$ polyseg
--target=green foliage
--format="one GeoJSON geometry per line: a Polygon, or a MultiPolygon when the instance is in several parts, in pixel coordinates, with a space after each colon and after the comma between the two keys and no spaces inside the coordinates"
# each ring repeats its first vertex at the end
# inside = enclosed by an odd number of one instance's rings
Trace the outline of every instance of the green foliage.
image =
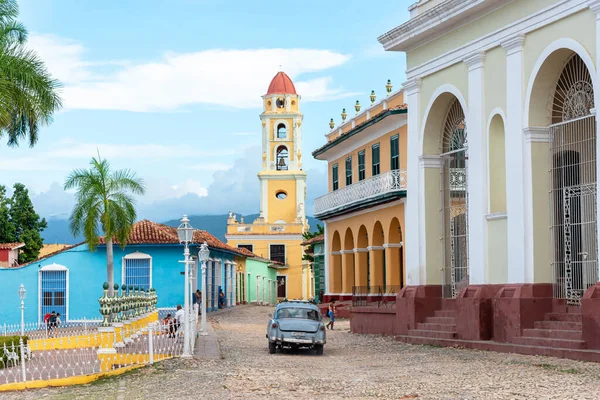
{"type": "Polygon", "coordinates": [[[16,0],[0,0],[0,105],[0,136],[8,135],[8,146],[18,146],[20,140],[28,138],[30,147],[34,146],[37,141],[40,127],[51,123],[54,112],[61,108],[61,100],[58,94],[58,90],[61,86],[59,82],[52,78],[41,59],[32,51],[26,48],[26,44],[28,33],[25,27],[16,20],[19,13],[18,5],[16,0]]]}
{"type": "MultiPolygon", "coordinates": [[[[22,336],[0,336],[0,369],[5,368],[8,358],[4,351],[5,344],[8,351],[14,351],[20,359],[20,351],[19,340],[22,336]]],[[[28,336],[23,336],[23,344],[26,345],[28,340],[28,336]]],[[[8,365],[12,367],[12,363],[8,365]]]]}
{"type": "MultiPolygon", "coordinates": [[[[318,236],[324,234],[324,228],[321,224],[317,224],[317,231],[313,232],[307,232],[303,233],[303,237],[305,241],[318,236]]],[[[306,261],[314,262],[314,258],[312,254],[314,251],[314,245],[310,245],[305,249],[305,253],[303,256],[303,260],[308,260],[306,261]]]]}
{"type": "Polygon", "coordinates": [[[0,242],[4,243],[21,242],[25,243],[25,247],[21,251],[19,255],[19,263],[26,263],[37,259],[40,250],[43,246],[43,241],[41,235],[42,230],[47,227],[47,222],[36,213],[30,198],[27,188],[23,184],[15,183],[12,198],[8,199],[6,196],[6,190],[4,186],[0,186],[0,242]]]}
{"type": "Polygon", "coordinates": [[[92,252],[96,247],[102,234],[107,240],[107,278],[111,293],[114,282],[112,251],[112,239],[116,238],[122,248],[126,246],[126,241],[137,218],[134,199],[131,195],[143,195],[145,191],[143,180],[130,170],[123,170],[111,171],[109,162],[99,157],[91,159],[89,170],[83,169],[76,169],[71,172],[64,183],[64,190],[76,189],[75,204],[69,219],[69,228],[74,236],[82,233],[92,252]]]}

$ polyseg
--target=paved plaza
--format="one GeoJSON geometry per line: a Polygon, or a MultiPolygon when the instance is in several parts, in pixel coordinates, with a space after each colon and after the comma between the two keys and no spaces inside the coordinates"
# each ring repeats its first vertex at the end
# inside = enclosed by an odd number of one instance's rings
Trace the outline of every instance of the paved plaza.
{"type": "MultiPolygon", "coordinates": [[[[364,399],[373,398],[396,399],[600,399],[600,364],[557,359],[456,349],[406,345],[395,341],[389,337],[350,334],[348,321],[336,321],[336,330],[329,332],[324,356],[304,352],[269,355],[265,335],[267,316],[273,309],[269,307],[244,306],[209,317],[220,348],[221,357],[216,357],[214,351],[199,351],[194,359],[173,359],[117,377],[78,387],[31,390],[24,393],[2,394],[4,399],[137,399],[150,398],[173,399],[203,398],[208,399],[364,399]]],[[[213,336],[200,340],[196,348],[205,348],[201,340],[213,341],[213,336]]]]}

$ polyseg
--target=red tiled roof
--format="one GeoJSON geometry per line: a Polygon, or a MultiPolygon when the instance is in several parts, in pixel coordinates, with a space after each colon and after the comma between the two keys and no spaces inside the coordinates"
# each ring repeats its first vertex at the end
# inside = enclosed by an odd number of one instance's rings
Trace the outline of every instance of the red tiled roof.
{"type": "Polygon", "coordinates": [[[309,239],[300,244],[303,246],[306,246],[311,245],[317,243],[324,242],[324,234],[322,234],[315,237],[309,239]]]}
{"type": "Polygon", "coordinates": [[[25,246],[25,243],[0,243],[0,250],[14,250],[25,246]]]}
{"type": "MultiPolygon", "coordinates": [[[[180,244],[177,232],[177,228],[147,220],[143,220],[134,224],[126,244],[180,244]]],[[[206,241],[209,247],[232,252],[240,255],[247,256],[241,250],[232,247],[222,242],[207,231],[199,230],[194,230],[193,243],[200,244],[206,241]]],[[[102,236],[99,243],[105,244],[105,240],[102,236]]],[[[117,239],[113,243],[118,244],[117,239]]]]}
{"type": "Polygon", "coordinates": [[[281,71],[276,74],[272,80],[267,91],[267,95],[272,94],[296,94],[295,86],[292,81],[287,74],[281,71]]]}

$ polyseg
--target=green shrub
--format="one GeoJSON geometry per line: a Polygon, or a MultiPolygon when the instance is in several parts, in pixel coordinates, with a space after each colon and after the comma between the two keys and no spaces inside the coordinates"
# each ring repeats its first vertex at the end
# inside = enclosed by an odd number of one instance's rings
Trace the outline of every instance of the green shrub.
{"type": "MultiPolygon", "coordinates": [[[[20,361],[21,355],[19,345],[19,341],[22,336],[0,336],[0,369],[5,367],[7,363],[8,358],[4,351],[4,347],[6,344],[6,347],[9,352],[13,351],[17,353],[20,361]]],[[[27,344],[28,338],[27,336],[23,336],[23,345],[27,344]]]]}

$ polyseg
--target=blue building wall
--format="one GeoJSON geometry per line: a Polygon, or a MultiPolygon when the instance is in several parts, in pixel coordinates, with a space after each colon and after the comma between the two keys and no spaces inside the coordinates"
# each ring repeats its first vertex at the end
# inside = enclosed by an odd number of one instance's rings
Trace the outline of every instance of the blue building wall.
{"type": "MultiPolygon", "coordinates": [[[[90,319],[100,319],[98,298],[102,296],[102,285],[107,280],[106,269],[106,251],[104,246],[98,247],[95,252],[90,252],[87,245],[83,244],[23,267],[6,269],[0,269],[0,292],[4,295],[0,296],[0,324],[20,324],[20,301],[18,293],[20,285],[24,285],[27,292],[25,303],[25,322],[36,322],[40,319],[38,298],[40,289],[38,281],[40,268],[55,264],[68,268],[68,309],[67,316],[69,320],[90,319]]],[[[137,251],[152,256],[152,286],[156,289],[158,296],[158,307],[171,307],[184,303],[184,264],[178,261],[183,260],[183,245],[128,245],[123,251],[119,246],[114,246],[114,278],[116,283],[122,284],[122,258],[137,251]]],[[[223,259],[221,277],[225,275],[224,260],[234,261],[234,254],[211,249],[210,257],[223,259]]],[[[197,267],[197,287],[192,290],[201,289],[201,270],[197,267]]],[[[190,255],[196,255],[200,246],[191,246],[190,255]]]]}

